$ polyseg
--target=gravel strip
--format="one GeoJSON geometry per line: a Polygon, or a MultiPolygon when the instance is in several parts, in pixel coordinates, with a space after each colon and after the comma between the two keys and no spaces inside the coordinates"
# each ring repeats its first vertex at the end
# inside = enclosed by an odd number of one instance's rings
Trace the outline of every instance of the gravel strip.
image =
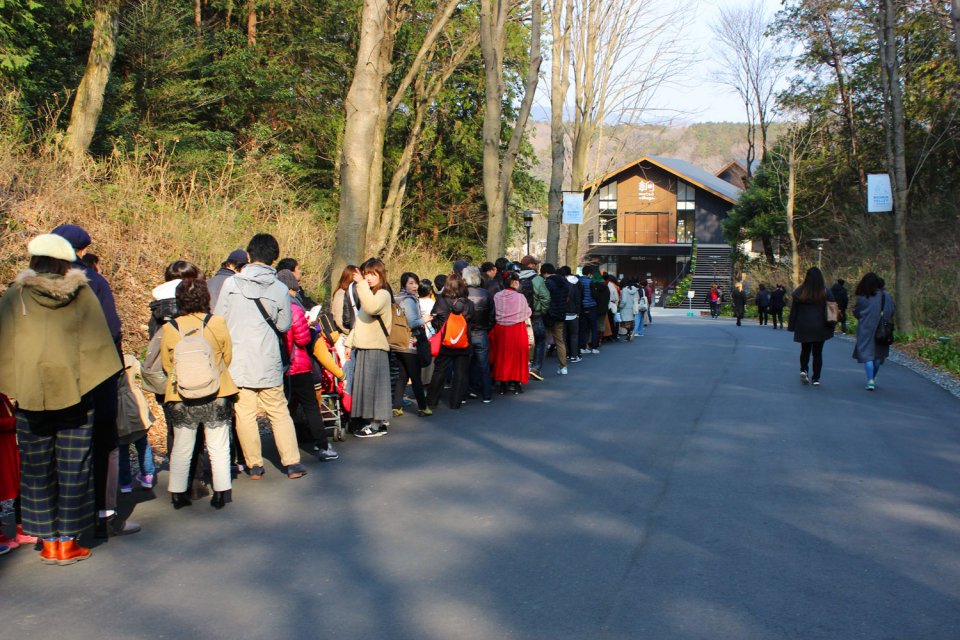
{"type": "MultiPolygon", "coordinates": [[[[936,384],[956,397],[960,399],[960,380],[952,375],[913,357],[894,347],[890,349],[889,361],[907,368],[936,384]]],[[[838,335],[839,339],[855,344],[855,337],[851,335],[838,335]]]]}

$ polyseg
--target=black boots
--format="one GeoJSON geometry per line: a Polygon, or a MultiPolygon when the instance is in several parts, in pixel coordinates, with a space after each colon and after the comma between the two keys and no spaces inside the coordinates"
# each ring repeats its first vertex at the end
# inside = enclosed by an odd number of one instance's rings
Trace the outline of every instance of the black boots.
{"type": "Polygon", "coordinates": [[[192,505],[192,501],[187,493],[171,493],[171,501],[175,509],[179,509],[183,507],[190,506],[192,505]]]}
{"type": "Polygon", "coordinates": [[[224,492],[218,491],[213,491],[213,494],[210,503],[212,507],[219,510],[225,506],[225,497],[224,492]]]}

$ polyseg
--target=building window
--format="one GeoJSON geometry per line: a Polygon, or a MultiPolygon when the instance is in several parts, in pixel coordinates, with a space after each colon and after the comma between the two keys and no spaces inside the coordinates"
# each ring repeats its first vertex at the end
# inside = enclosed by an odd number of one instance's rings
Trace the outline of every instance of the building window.
{"type": "Polygon", "coordinates": [[[617,182],[612,182],[601,187],[598,194],[599,200],[599,217],[598,242],[617,242],[617,182]]]}
{"type": "Polygon", "coordinates": [[[677,220],[676,241],[679,243],[690,243],[693,241],[695,229],[695,188],[687,183],[678,180],[677,185],[677,220]]]}

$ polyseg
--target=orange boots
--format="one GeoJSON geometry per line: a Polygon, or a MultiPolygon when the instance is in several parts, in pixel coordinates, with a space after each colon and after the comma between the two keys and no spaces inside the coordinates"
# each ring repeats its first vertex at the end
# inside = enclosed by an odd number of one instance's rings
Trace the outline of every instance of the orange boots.
{"type": "Polygon", "coordinates": [[[90,550],[79,545],[74,538],[66,541],[55,540],[42,542],[43,548],[40,553],[41,560],[44,564],[69,565],[89,558],[91,554],[90,550]]]}

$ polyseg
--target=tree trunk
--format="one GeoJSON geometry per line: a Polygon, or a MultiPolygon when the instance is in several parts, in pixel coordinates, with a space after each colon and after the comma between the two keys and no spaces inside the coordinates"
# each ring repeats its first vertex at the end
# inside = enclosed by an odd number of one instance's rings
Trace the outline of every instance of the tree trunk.
{"type": "Polygon", "coordinates": [[[565,168],[565,141],[563,117],[563,109],[569,86],[569,73],[567,66],[570,56],[570,23],[572,19],[572,0],[554,0],[551,22],[552,44],[551,67],[551,174],[549,190],[549,203],[546,252],[545,261],[558,266],[560,234],[562,218],[562,191],[565,168]],[[563,21],[564,5],[566,9],[566,22],[563,21]]]}
{"type": "Polygon", "coordinates": [[[956,53],[958,66],[960,66],[960,0],[951,0],[951,11],[950,15],[954,31],[956,53]]]}
{"type": "Polygon", "coordinates": [[[64,141],[65,148],[71,153],[76,161],[82,159],[86,154],[92,141],[103,106],[104,94],[116,52],[116,41],[119,22],[119,10],[120,0],[103,0],[97,4],[94,12],[92,41],[84,74],[78,86],[71,111],[70,121],[64,141]]]}
{"type": "Polygon", "coordinates": [[[530,60],[524,83],[524,96],[510,142],[501,161],[500,152],[502,105],[504,91],[503,66],[506,32],[506,22],[511,4],[505,0],[481,0],[480,23],[480,41],[484,64],[485,86],[485,103],[483,133],[483,174],[484,196],[487,208],[487,258],[492,261],[504,254],[507,231],[507,204],[511,191],[513,170],[531,108],[538,78],[541,59],[539,48],[542,8],[539,0],[535,0],[532,7],[530,60]]]}
{"type": "Polygon", "coordinates": [[[230,30],[231,22],[234,6],[233,0],[227,0],[226,6],[225,29],[230,30]]]}
{"type": "Polygon", "coordinates": [[[202,33],[202,13],[201,0],[195,0],[194,5],[194,20],[196,36],[198,43],[202,33]]]}
{"type": "Polygon", "coordinates": [[[861,204],[866,214],[866,197],[867,193],[866,172],[860,150],[860,144],[858,130],[856,124],[855,113],[851,95],[845,77],[842,53],[833,33],[829,15],[825,10],[819,14],[824,28],[824,34],[829,45],[832,63],[831,64],[835,71],[839,96],[844,117],[850,137],[851,145],[851,152],[858,174],[858,187],[861,204]]]}
{"type": "Polygon", "coordinates": [[[248,0],[247,15],[247,30],[248,46],[254,47],[257,43],[257,25],[256,0],[248,0]]]}
{"type": "Polygon", "coordinates": [[[383,86],[390,71],[389,64],[384,68],[384,58],[381,54],[381,46],[393,28],[390,23],[391,3],[381,0],[365,0],[362,11],[359,44],[353,78],[345,100],[345,123],[340,170],[341,174],[340,209],[331,268],[331,283],[335,284],[343,267],[361,259],[365,248],[368,216],[370,204],[371,165],[381,120],[386,109],[383,86]]]}
{"type": "Polygon", "coordinates": [[[788,189],[786,211],[786,225],[790,244],[792,285],[795,290],[800,284],[800,258],[795,226],[796,177],[796,142],[792,139],[789,143],[788,156],[788,189]]]}
{"type": "Polygon", "coordinates": [[[890,130],[888,134],[888,169],[893,187],[894,212],[896,304],[896,318],[899,329],[908,333],[913,331],[912,308],[912,297],[906,228],[906,220],[909,203],[909,187],[906,168],[905,117],[900,75],[898,47],[896,37],[896,11],[893,0],[883,0],[880,19],[880,41],[881,61],[886,109],[889,113],[887,120],[890,130]]]}

